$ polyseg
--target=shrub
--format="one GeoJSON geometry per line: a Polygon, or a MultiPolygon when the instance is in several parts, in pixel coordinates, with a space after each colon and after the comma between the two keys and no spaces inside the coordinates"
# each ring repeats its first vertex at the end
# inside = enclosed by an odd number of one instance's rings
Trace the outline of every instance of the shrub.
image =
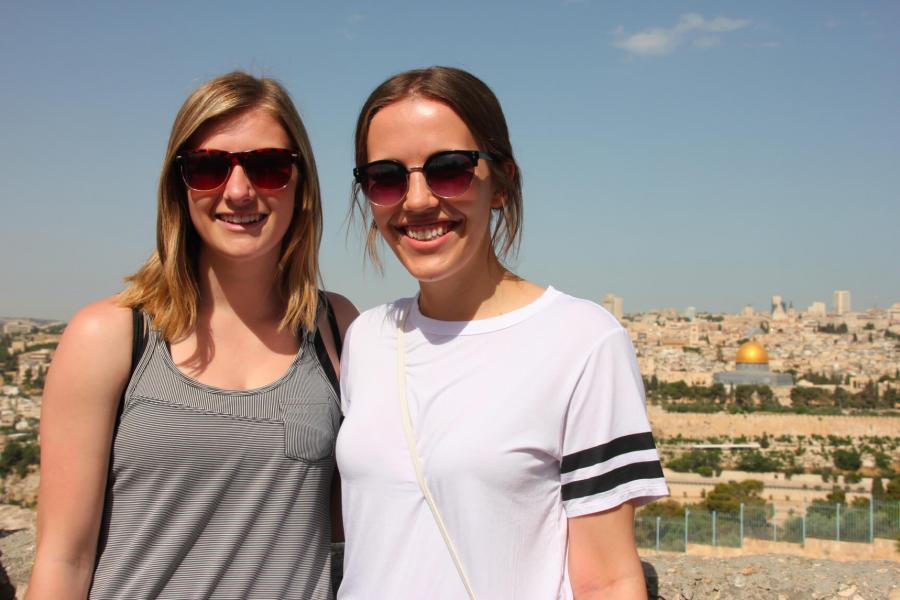
{"type": "Polygon", "coordinates": [[[758,451],[752,451],[742,455],[736,467],[739,470],[753,472],[769,472],[778,471],[780,466],[779,462],[758,451]]]}
{"type": "Polygon", "coordinates": [[[862,465],[860,454],[855,450],[848,450],[840,448],[833,453],[833,461],[835,466],[840,469],[847,471],[857,471],[862,465]]]}
{"type": "Polygon", "coordinates": [[[39,464],[39,447],[36,442],[31,441],[23,443],[18,440],[10,440],[0,453],[0,477],[4,477],[13,471],[21,477],[26,475],[30,466],[39,464]]]}

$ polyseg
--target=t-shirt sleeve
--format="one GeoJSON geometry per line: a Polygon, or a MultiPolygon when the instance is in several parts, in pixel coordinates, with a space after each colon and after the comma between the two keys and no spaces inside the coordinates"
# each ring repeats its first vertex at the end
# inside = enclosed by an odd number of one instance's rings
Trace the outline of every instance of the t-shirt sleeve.
{"type": "Polygon", "coordinates": [[[570,399],[563,432],[563,455],[560,465],[561,495],[567,515],[573,517],[608,510],[630,500],[642,504],[669,494],[646,412],[643,385],[632,344],[626,330],[619,328],[607,334],[593,349],[586,362],[570,399]]]}

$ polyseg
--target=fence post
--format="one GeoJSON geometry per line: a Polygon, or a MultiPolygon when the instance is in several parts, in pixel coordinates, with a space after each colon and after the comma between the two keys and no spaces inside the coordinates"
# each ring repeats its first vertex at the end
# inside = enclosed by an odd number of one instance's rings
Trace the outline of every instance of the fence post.
{"type": "Polygon", "coordinates": [[[740,503],[739,524],[739,547],[743,548],[744,528],[744,503],[742,502],[740,503]]]}
{"type": "Polygon", "coordinates": [[[835,512],[836,518],[836,541],[840,541],[841,526],[840,525],[840,504],[836,502],[836,514],[835,512]]]}
{"type": "Polygon", "coordinates": [[[684,526],[684,549],[687,553],[689,536],[688,532],[689,522],[689,516],[690,512],[689,509],[685,509],[684,526]]]}
{"type": "Polygon", "coordinates": [[[870,495],[869,508],[869,543],[872,544],[874,543],[874,500],[870,495]]]}
{"type": "Polygon", "coordinates": [[[716,532],[717,514],[715,510],[712,513],[712,547],[716,547],[717,543],[716,542],[716,532]]]}
{"type": "Polygon", "coordinates": [[[661,517],[657,515],[656,520],[656,550],[659,551],[660,549],[660,525],[661,517]]]}
{"type": "Polygon", "coordinates": [[[805,547],[806,535],[806,513],[805,511],[801,517],[801,547],[805,547]]]}
{"type": "Polygon", "coordinates": [[[777,528],[775,520],[776,516],[776,508],[774,504],[772,506],[772,516],[773,538],[773,542],[777,542],[777,528]]]}

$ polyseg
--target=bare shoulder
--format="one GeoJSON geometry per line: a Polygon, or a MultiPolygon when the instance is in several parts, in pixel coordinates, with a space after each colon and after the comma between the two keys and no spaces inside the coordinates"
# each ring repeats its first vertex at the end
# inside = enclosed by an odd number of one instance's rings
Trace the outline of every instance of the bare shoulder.
{"type": "Polygon", "coordinates": [[[67,325],[61,339],[54,361],[58,363],[78,362],[83,363],[86,359],[99,364],[110,370],[113,375],[118,375],[129,368],[132,336],[132,324],[131,309],[117,305],[116,297],[112,296],[98,301],[86,306],[77,312],[67,325]]]}
{"type": "Polygon", "coordinates": [[[131,309],[118,305],[116,296],[110,296],[86,306],[79,310],[67,325],[64,335],[75,336],[88,339],[97,337],[104,338],[108,341],[115,338],[124,339],[130,339],[132,326],[131,309]]]}
{"type": "Polygon", "coordinates": [[[356,317],[359,315],[359,312],[352,302],[345,297],[335,292],[326,292],[327,297],[329,302],[333,308],[341,333],[343,334],[356,317]]]}

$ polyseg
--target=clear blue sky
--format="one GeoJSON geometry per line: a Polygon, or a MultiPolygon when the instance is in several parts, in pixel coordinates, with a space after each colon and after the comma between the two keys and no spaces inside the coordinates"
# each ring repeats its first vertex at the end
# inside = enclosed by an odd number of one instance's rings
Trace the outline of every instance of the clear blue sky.
{"type": "Polygon", "coordinates": [[[416,283],[389,257],[384,278],[363,265],[359,234],[344,230],[351,181],[353,125],[364,98],[386,76],[410,68],[442,63],[471,70],[492,87],[504,105],[525,184],[525,236],[517,271],[529,279],[598,301],[610,290],[624,297],[626,312],[666,307],[735,311],[747,303],[763,308],[776,292],[799,307],[830,299],[833,289],[851,289],[854,309],[900,302],[900,3],[892,1],[731,2],[558,0],[502,2],[224,2],[82,3],[5,1],[0,28],[0,163],[4,217],[0,223],[0,315],[68,318],[82,305],[121,289],[121,279],[144,261],[154,244],[156,183],[171,122],[184,97],[201,81],[236,68],[279,78],[294,96],[312,137],[324,193],[326,227],[321,258],[326,284],[365,308],[414,291],[416,283]]]}

